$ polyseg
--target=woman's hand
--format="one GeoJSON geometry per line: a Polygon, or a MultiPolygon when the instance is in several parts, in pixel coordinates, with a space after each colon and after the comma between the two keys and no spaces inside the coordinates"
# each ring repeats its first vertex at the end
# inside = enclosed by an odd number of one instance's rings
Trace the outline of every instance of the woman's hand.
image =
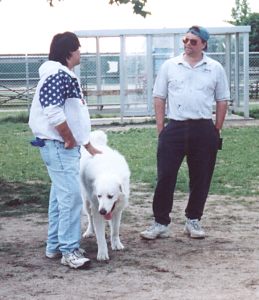
{"type": "Polygon", "coordinates": [[[99,154],[103,153],[101,151],[97,149],[89,142],[88,144],[84,145],[84,146],[86,149],[91,155],[99,154]]]}

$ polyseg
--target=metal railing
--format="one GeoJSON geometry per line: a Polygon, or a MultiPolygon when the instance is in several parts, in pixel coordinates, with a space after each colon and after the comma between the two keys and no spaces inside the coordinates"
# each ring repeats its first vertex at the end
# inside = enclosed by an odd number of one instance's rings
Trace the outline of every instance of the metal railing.
{"type": "MultiPolygon", "coordinates": [[[[101,113],[107,113],[107,111],[115,111],[122,116],[133,115],[153,115],[152,98],[152,87],[159,68],[164,60],[181,52],[181,38],[185,30],[175,30],[163,31],[133,31],[115,32],[105,31],[77,32],[81,43],[81,65],[74,70],[80,77],[83,93],[90,107],[97,109],[101,113]]],[[[244,26],[234,30],[218,28],[210,29],[211,37],[208,51],[208,55],[217,60],[225,67],[231,88],[231,97],[233,104],[233,111],[243,111],[247,117],[248,107],[248,101],[259,101],[259,53],[246,53],[249,28],[244,26]]],[[[47,60],[47,55],[28,55],[11,56],[5,55],[0,56],[0,107],[29,107],[39,78],[38,71],[41,64],[47,60]]]]}

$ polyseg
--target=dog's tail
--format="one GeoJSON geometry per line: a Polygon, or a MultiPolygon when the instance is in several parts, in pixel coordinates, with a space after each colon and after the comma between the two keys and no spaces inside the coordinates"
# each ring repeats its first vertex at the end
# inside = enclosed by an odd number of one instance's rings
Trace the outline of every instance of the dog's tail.
{"type": "Polygon", "coordinates": [[[108,140],[107,136],[105,132],[101,130],[95,130],[90,133],[90,140],[91,144],[96,145],[106,145],[108,140]]]}

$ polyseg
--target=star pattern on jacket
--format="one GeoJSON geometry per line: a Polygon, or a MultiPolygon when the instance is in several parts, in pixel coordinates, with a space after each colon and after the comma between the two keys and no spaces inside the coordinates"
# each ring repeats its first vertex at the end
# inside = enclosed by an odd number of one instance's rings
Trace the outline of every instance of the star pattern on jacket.
{"type": "Polygon", "coordinates": [[[39,98],[40,102],[43,107],[47,107],[53,105],[64,106],[66,99],[71,98],[82,98],[81,93],[80,87],[79,87],[77,79],[70,76],[69,74],[62,70],[59,70],[56,74],[50,75],[45,81],[40,90],[39,98]]]}

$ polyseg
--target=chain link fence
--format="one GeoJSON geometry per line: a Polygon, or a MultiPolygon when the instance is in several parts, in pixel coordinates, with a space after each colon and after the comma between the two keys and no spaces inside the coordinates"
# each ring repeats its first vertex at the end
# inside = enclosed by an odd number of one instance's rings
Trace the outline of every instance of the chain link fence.
{"type": "MultiPolygon", "coordinates": [[[[138,51],[137,47],[129,49],[129,45],[136,43],[136,37],[127,38],[125,45],[126,51],[122,61],[120,56],[120,37],[113,39],[113,45],[116,51],[102,51],[97,55],[94,48],[92,52],[82,46],[80,67],[77,71],[81,81],[82,90],[90,108],[100,113],[117,112],[123,109],[130,107],[133,115],[141,114],[146,110],[146,114],[151,114],[150,110],[146,109],[146,103],[150,92],[148,88],[148,79],[152,77],[149,81],[153,83],[158,70],[164,60],[173,55],[170,46],[157,48],[153,48],[151,61],[152,61],[152,73],[151,76],[147,64],[147,55],[144,37],[140,37],[137,41],[137,45],[142,45],[138,51]],[[130,101],[121,106],[121,88],[122,72],[124,74],[125,95],[130,101]],[[124,66],[120,65],[123,60],[124,66]]],[[[48,59],[47,55],[17,55],[15,56],[3,55],[0,58],[0,109],[17,108],[29,108],[39,79],[38,70],[41,64],[48,59]]],[[[259,53],[254,52],[249,54],[249,101],[259,101],[259,53]]],[[[208,50],[208,55],[217,60],[226,66],[226,54],[211,46],[208,50]]],[[[235,53],[230,52],[230,57],[231,63],[230,78],[235,71],[235,53]]],[[[244,81],[242,71],[243,66],[240,64],[239,85],[242,86],[244,81]]],[[[233,79],[230,83],[231,87],[232,98],[235,98],[235,90],[233,79]]],[[[162,41],[160,37],[155,37],[158,45],[162,41]]],[[[91,43],[88,38],[86,43],[88,48],[91,43]]],[[[243,56],[242,48],[238,55],[243,56]]],[[[103,38],[104,45],[108,38],[103,38]]],[[[240,63],[243,64],[242,58],[240,63]]]]}
{"type": "MultiPolygon", "coordinates": [[[[41,64],[47,60],[47,55],[22,55],[12,56],[2,55],[0,58],[0,108],[15,108],[19,107],[24,108],[29,106],[33,97],[37,83],[39,79],[38,70],[41,64]]],[[[119,105],[119,88],[115,88],[119,86],[119,56],[115,53],[101,55],[101,74],[100,80],[103,85],[106,85],[105,90],[102,94],[102,100],[101,102],[96,91],[97,80],[96,68],[96,56],[93,54],[83,54],[81,60],[81,83],[83,92],[88,101],[89,106],[98,106],[101,110],[104,106],[113,105],[119,105]]],[[[145,65],[141,62],[145,57],[137,55],[129,58],[129,63],[131,76],[135,81],[136,92],[144,99],[146,96],[146,76],[142,66],[145,65]]],[[[249,54],[249,97],[251,102],[259,101],[259,52],[253,52],[249,54]]],[[[156,59],[154,59],[155,73],[163,61],[171,56],[164,53],[156,54],[156,59]]],[[[209,55],[224,64],[224,54],[216,54],[210,53],[209,55]]]]}
{"type": "Polygon", "coordinates": [[[249,56],[249,95],[250,101],[259,101],[259,52],[251,52],[249,56]]]}
{"type": "Polygon", "coordinates": [[[37,83],[38,83],[39,79],[38,69],[43,62],[47,60],[47,55],[18,55],[14,56],[2,55],[0,58],[0,108],[22,108],[29,107],[33,97],[37,83]]]}

